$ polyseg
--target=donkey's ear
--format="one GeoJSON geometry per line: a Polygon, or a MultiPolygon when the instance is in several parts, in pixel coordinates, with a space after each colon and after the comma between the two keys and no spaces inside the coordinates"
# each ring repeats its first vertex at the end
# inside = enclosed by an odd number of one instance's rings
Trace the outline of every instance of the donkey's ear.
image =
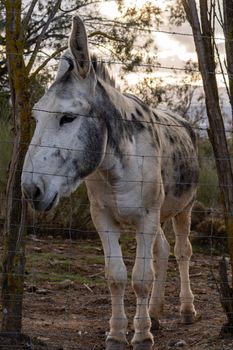
{"type": "Polygon", "coordinates": [[[75,65],[77,69],[77,73],[84,79],[87,77],[90,71],[91,65],[89,52],[88,47],[88,42],[86,30],[83,22],[79,16],[74,16],[73,18],[72,29],[69,40],[69,44],[70,50],[73,56],[75,61],[75,65]]]}

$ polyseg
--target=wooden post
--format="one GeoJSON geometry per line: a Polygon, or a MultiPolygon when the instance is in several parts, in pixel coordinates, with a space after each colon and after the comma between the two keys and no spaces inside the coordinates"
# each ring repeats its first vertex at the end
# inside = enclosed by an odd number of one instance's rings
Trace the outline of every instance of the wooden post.
{"type": "Polygon", "coordinates": [[[25,65],[23,56],[24,48],[24,42],[21,27],[21,0],[5,0],[6,20],[6,51],[12,103],[13,107],[14,127],[14,141],[13,154],[10,166],[7,189],[6,217],[4,231],[4,249],[3,260],[2,283],[2,332],[11,335],[20,335],[22,327],[22,308],[25,260],[25,244],[26,230],[25,226],[26,212],[26,203],[22,200],[21,189],[21,172],[26,151],[30,136],[30,111],[28,91],[28,76],[25,69],[25,65]]]}
{"type": "Polygon", "coordinates": [[[225,38],[226,61],[227,65],[227,69],[229,84],[230,99],[232,110],[232,128],[233,126],[233,1],[231,0],[223,0],[223,27],[225,38]]]}

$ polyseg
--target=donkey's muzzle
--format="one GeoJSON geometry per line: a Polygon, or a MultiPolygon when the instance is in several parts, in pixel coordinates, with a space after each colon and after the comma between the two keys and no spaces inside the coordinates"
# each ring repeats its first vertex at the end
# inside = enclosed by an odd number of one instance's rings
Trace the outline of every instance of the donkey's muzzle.
{"type": "Polygon", "coordinates": [[[38,205],[39,207],[39,202],[40,202],[43,196],[42,189],[41,191],[40,187],[35,184],[31,183],[32,184],[24,184],[26,183],[22,184],[22,192],[26,200],[28,200],[34,209],[37,209],[38,205]]]}
{"type": "Polygon", "coordinates": [[[48,211],[54,207],[56,203],[58,195],[57,191],[55,194],[54,192],[52,196],[46,196],[43,190],[37,185],[33,183],[28,184],[23,182],[22,187],[22,192],[25,198],[31,205],[33,209],[40,211],[48,211]]]}
{"type": "Polygon", "coordinates": [[[42,194],[42,192],[40,188],[37,185],[33,184],[27,185],[29,184],[22,184],[22,191],[25,198],[26,199],[30,201],[39,200],[42,194]]]}

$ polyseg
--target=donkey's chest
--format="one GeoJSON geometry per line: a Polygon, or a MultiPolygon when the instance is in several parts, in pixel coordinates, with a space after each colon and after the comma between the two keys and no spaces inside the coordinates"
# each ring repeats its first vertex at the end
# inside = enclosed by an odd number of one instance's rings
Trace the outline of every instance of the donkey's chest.
{"type": "Polygon", "coordinates": [[[112,208],[112,212],[115,218],[119,221],[125,223],[133,224],[135,221],[140,215],[143,205],[143,201],[141,189],[139,185],[135,184],[131,189],[127,189],[120,191],[115,191],[113,190],[110,201],[113,205],[112,208]]]}
{"type": "Polygon", "coordinates": [[[99,207],[108,212],[120,223],[134,224],[141,215],[147,204],[149,193],[153,199],[153,188],[147,188],[140,175],[139,178],[136,172],[129,172],[131,173],[126,173],[113,183],[108,179],[100,174],[96,174],[92,176],[91,181],[87,182],[90,201],[94,201],[99,207]],[[96,182],[96,176],[100,179],[96,182]]]}

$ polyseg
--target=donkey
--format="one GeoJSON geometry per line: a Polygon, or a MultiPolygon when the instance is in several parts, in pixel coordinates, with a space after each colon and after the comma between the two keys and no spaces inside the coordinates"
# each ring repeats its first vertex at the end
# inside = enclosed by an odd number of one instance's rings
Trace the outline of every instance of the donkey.
{"type": "Polygon", "coordinates": [[[139,99],[131,94],[122,94],[111,77],[107,67],[90,56],[85,26],[80,17],[74,16],[69,42],[69,48],[61,58],[56,78],[50,88],[34,107],[35,131],[26,155],[22,175],[22,193],[35,210],[48,211],[57,205],[61,197],[70,195],[85,180],[87,188],[92,218],[102,242],[105,258],[106,277],[111,294],[112,314],[110,321],[110,331],[106,340],[106,350],[121,350],[127,348],[127,319],[124,308],[124,296],[127,279],[127,271],[123,260],[119,239],[121,235],[121,225],[127,223],[135,228],[137,245],[135,262],[132,274],[132,284],[136,297],[136,314],[134,318],[134,333],[132,344],[134,350],[151,350],[153,345],[153,336],[150,329],[159,328],[159,318],[163,308],[165,278],[169,253],[169,246],[162,229],[162,224],[171,217],[176,237],[175,255],[178,262],[181,282],[180,307],[181,319],[183,323],[193,323],[196,313],[193,303],[194,299],[190,286],[189,273],[189,262],[192,252],[189,236],[191,211],[195,196],[198,177],[198,168],[194,133],[188,122],[177,116],[150,108],[139,99]]]}

